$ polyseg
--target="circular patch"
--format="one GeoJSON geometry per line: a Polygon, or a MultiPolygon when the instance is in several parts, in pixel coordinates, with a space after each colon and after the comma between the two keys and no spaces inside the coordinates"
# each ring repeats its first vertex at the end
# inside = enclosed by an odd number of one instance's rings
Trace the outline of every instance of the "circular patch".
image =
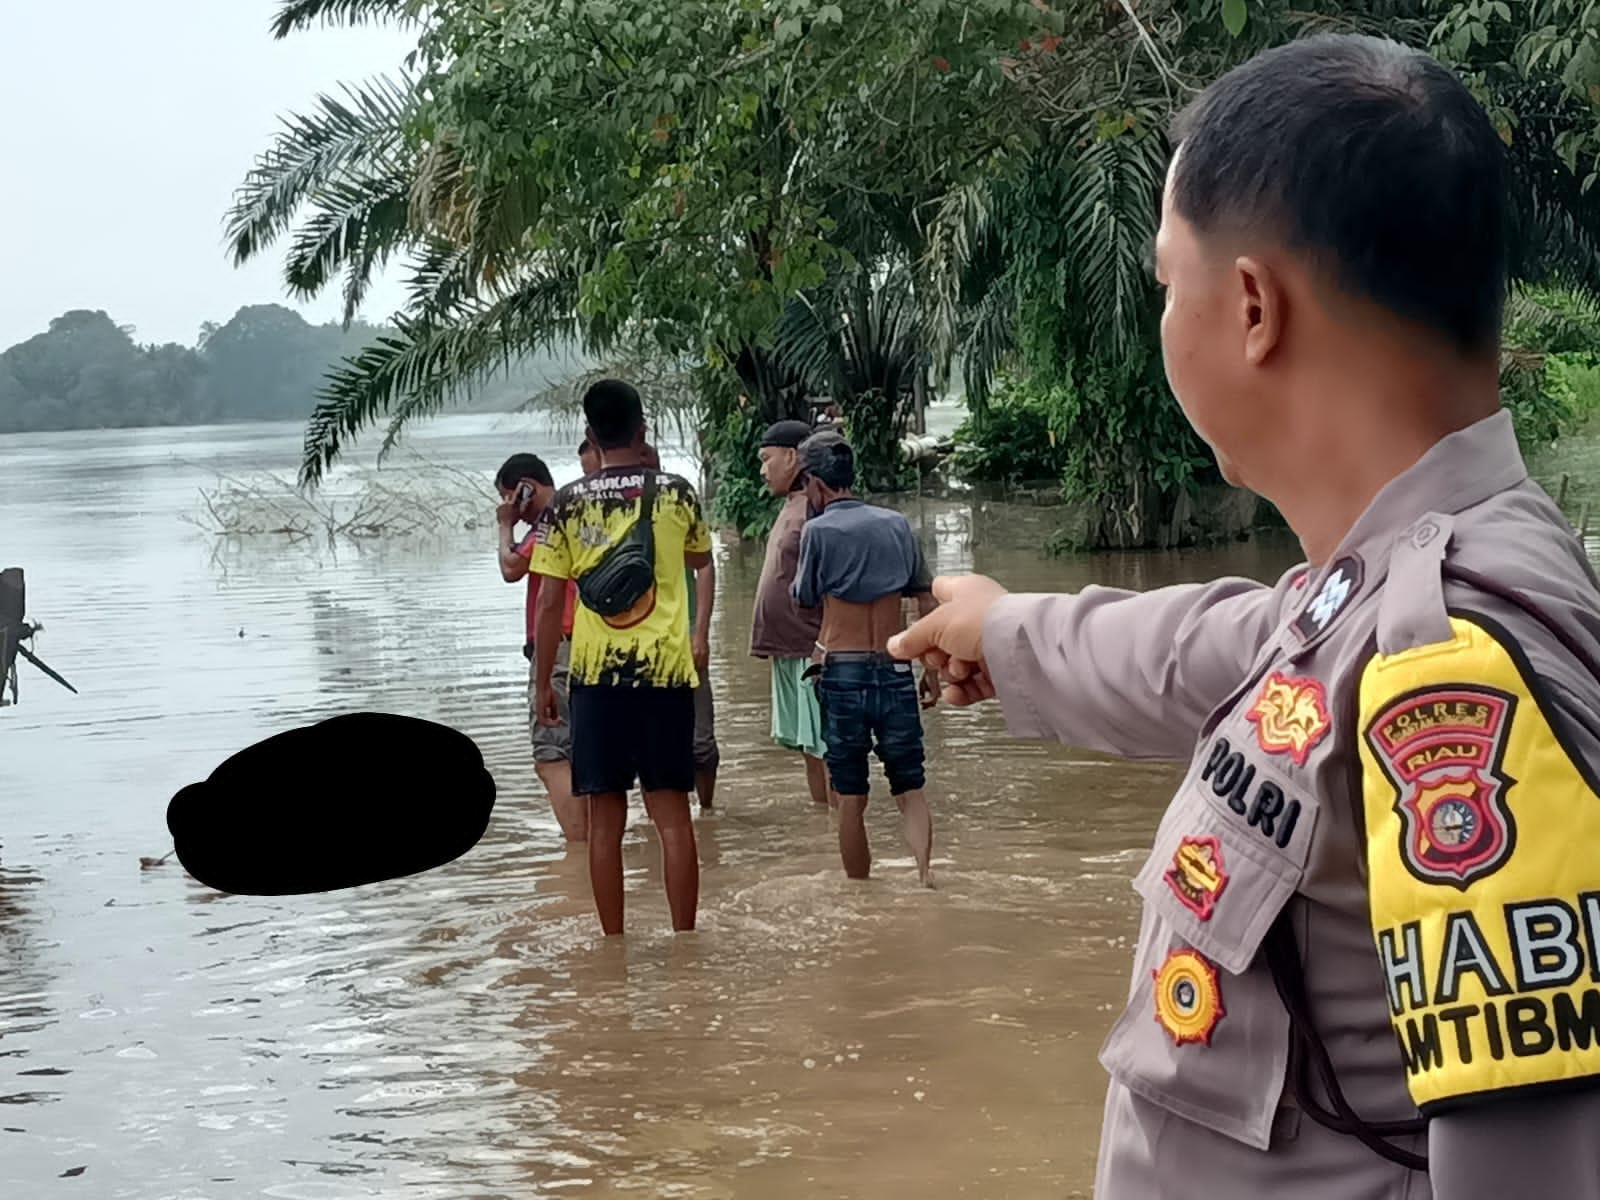
{"type": "Polygon", "coordinates": [[[1179,1046],[1189,1043],[1210,1044],[1211,1035],[1218,1021],[1225,1015],[1216,968],[1197,951],[1186,949],[1171,952],[1160,968],[1153,971],[1155,1018],[1179,1046]]]}
{"type": "Polygon", "coordinates": [[[1436,845],[1452,850],[1469,846],[1476,838],[1478,826],[1476,813],[1471,806],[1458,799],[1447,799],[1437,804],[1431,814],[1430,823],[1432,839],[1436,845]]]}

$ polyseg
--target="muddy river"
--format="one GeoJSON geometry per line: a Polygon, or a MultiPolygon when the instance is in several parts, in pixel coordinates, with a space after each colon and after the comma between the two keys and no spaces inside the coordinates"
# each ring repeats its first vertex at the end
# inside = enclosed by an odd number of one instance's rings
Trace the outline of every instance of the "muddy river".
{"type": "MultiPolygon", "coordinates": [[[[81,689],[75,697],[24,667],[20,706],[0,710],[0,1196],[107,1200],[612,1197],[723,1199],[1088,1196],[1105,1080],[1094,1056],[1124,992],[1136,912],[1130,883],[1176,772],[1006,739],[997,710],[936,711],[927,722],[938,889],[920,890],[882,790],[872,808],[875,878],[857,886],[843,879],[828,818],[813,811],[793,759],[767,744],[766,667],[746,655],[759,550],[722,544],[712,667],[723,762],[718,813],[698,822],[704,868],[700,931],[669,935],[651,831],[636,807],[630,841],[629,937],[606,944],[598,934],[582,859],[567,854],[537,787],[527,747],[521,592],[498,579],[492,523],[421,539],[217,541],[189,524],[217,473],[293,472],[301,429],[274,425],[0,437],[0,564],[25,566],[39,652],[81,689]],[[282,900],[219,896],[189,879],[175,861],[142,871],[139,858],[166,852],[165,803],[235,750],[278,731],[352,710],[386,710],[448,722],[477,740],[499,785],[497,812],[482,844],[436,873],[343,893],[282,900]]],[[[1042,559],[1050,510],[967,501],[906,501],[940,571],[984,570],[1018,589],[1073,589],[1093,581],[1141,588],[1230,572],[1272,579],[1296,554],[1281,536],[1195,553],[1042,559]]],[[[577,473],[571,437],[517,417],[459,416],[433,421],[414,442],[436,462],[487,474],[513,449],[547,453],[560,480],[577,473]]]]}

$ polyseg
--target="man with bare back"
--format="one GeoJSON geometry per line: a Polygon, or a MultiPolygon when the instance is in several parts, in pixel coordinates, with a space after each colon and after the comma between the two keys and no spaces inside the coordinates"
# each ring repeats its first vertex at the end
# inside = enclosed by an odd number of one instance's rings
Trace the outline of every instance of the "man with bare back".
{"type": "MultiPolygon", "coordinates": [[[[799,463],[811,516],[802,530],[793,597],[802,607],[822,609],[822,623],[813,666],[822,710],[825,759],[832,788],[839,798],[839,848],[848,877],[867,879],[872,861],[864,822],[869,790],[868,754],[875,749],[902,815],[902,830],[924,884],[931,883],[932,820],[924,794],[925,772],[918,686],[909,663],[896,660],[887,653],[888,640],[904,628],[903,598],[914,597],[921,616],[937,607],[923,555],[907,518],[892,510],[866,504],[852,494],[855,475],[853,449],[839,433],[829,430],[814,434],[799,447],[799,463]]],[[[924,674],[920,707],[932,707],[939,695],[937,674],[924,674]]]]}

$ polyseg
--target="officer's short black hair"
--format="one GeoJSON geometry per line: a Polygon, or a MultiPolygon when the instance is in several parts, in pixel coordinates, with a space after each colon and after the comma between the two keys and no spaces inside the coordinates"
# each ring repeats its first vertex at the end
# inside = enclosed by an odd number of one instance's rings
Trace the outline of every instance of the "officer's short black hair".
{"type": "Polygon", "coordinates": [[[552,475],[547,465],[539,456],[529,453],[517,453],[508,458],[498,471],[495,480],[496,486],[501,489],[510,490],[521,480],[530,479],[543,486],[554,486],[552,475]]]}
{"type": "Polygon", "coordinates": [[[1307,257],[1347,293],[1373,302],[1442,337],[1461,352],[1479,356],[1498,347],[1507,277],[1507,170],[1504,146],[1483,109],[1454,74],[1424,53],[1375,36],[1327,35],[1309,37],[1263,53],[1215,81],[1178,117],[1172,132],[1178,154],[1171,183],[1173,207],[1202,235],[1264,231],[1307,257]]]}
{"type": "Polygon", "coordinates": [[[602,450],[618,450],[630,445],[644,423],[642,400],[636,389],[625,381],[617,379],[603,379],[591,385],[584,394],[582,407],[596,446],[602,450]]]}

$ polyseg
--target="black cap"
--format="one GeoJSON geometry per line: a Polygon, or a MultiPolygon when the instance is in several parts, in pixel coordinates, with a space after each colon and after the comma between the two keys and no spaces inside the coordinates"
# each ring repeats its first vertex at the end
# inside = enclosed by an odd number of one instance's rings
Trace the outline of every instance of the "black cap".
{"type": "Polygon", "coordinates": [[[812,434],[811,427],[801,420],[781,420],[768,427],[763,436],[761,443],[762,447],[770,447],[795,449],[812,434]]]}
{"type": "Polygon", "coordinates": [[[850,489],[854,483],[854,462],[853,449],[843,435],[834,430],[824,429],[811,434],[799,448],[799,465],[803,473],[814,477],[827,487],[840,491],[850,489]]]}

